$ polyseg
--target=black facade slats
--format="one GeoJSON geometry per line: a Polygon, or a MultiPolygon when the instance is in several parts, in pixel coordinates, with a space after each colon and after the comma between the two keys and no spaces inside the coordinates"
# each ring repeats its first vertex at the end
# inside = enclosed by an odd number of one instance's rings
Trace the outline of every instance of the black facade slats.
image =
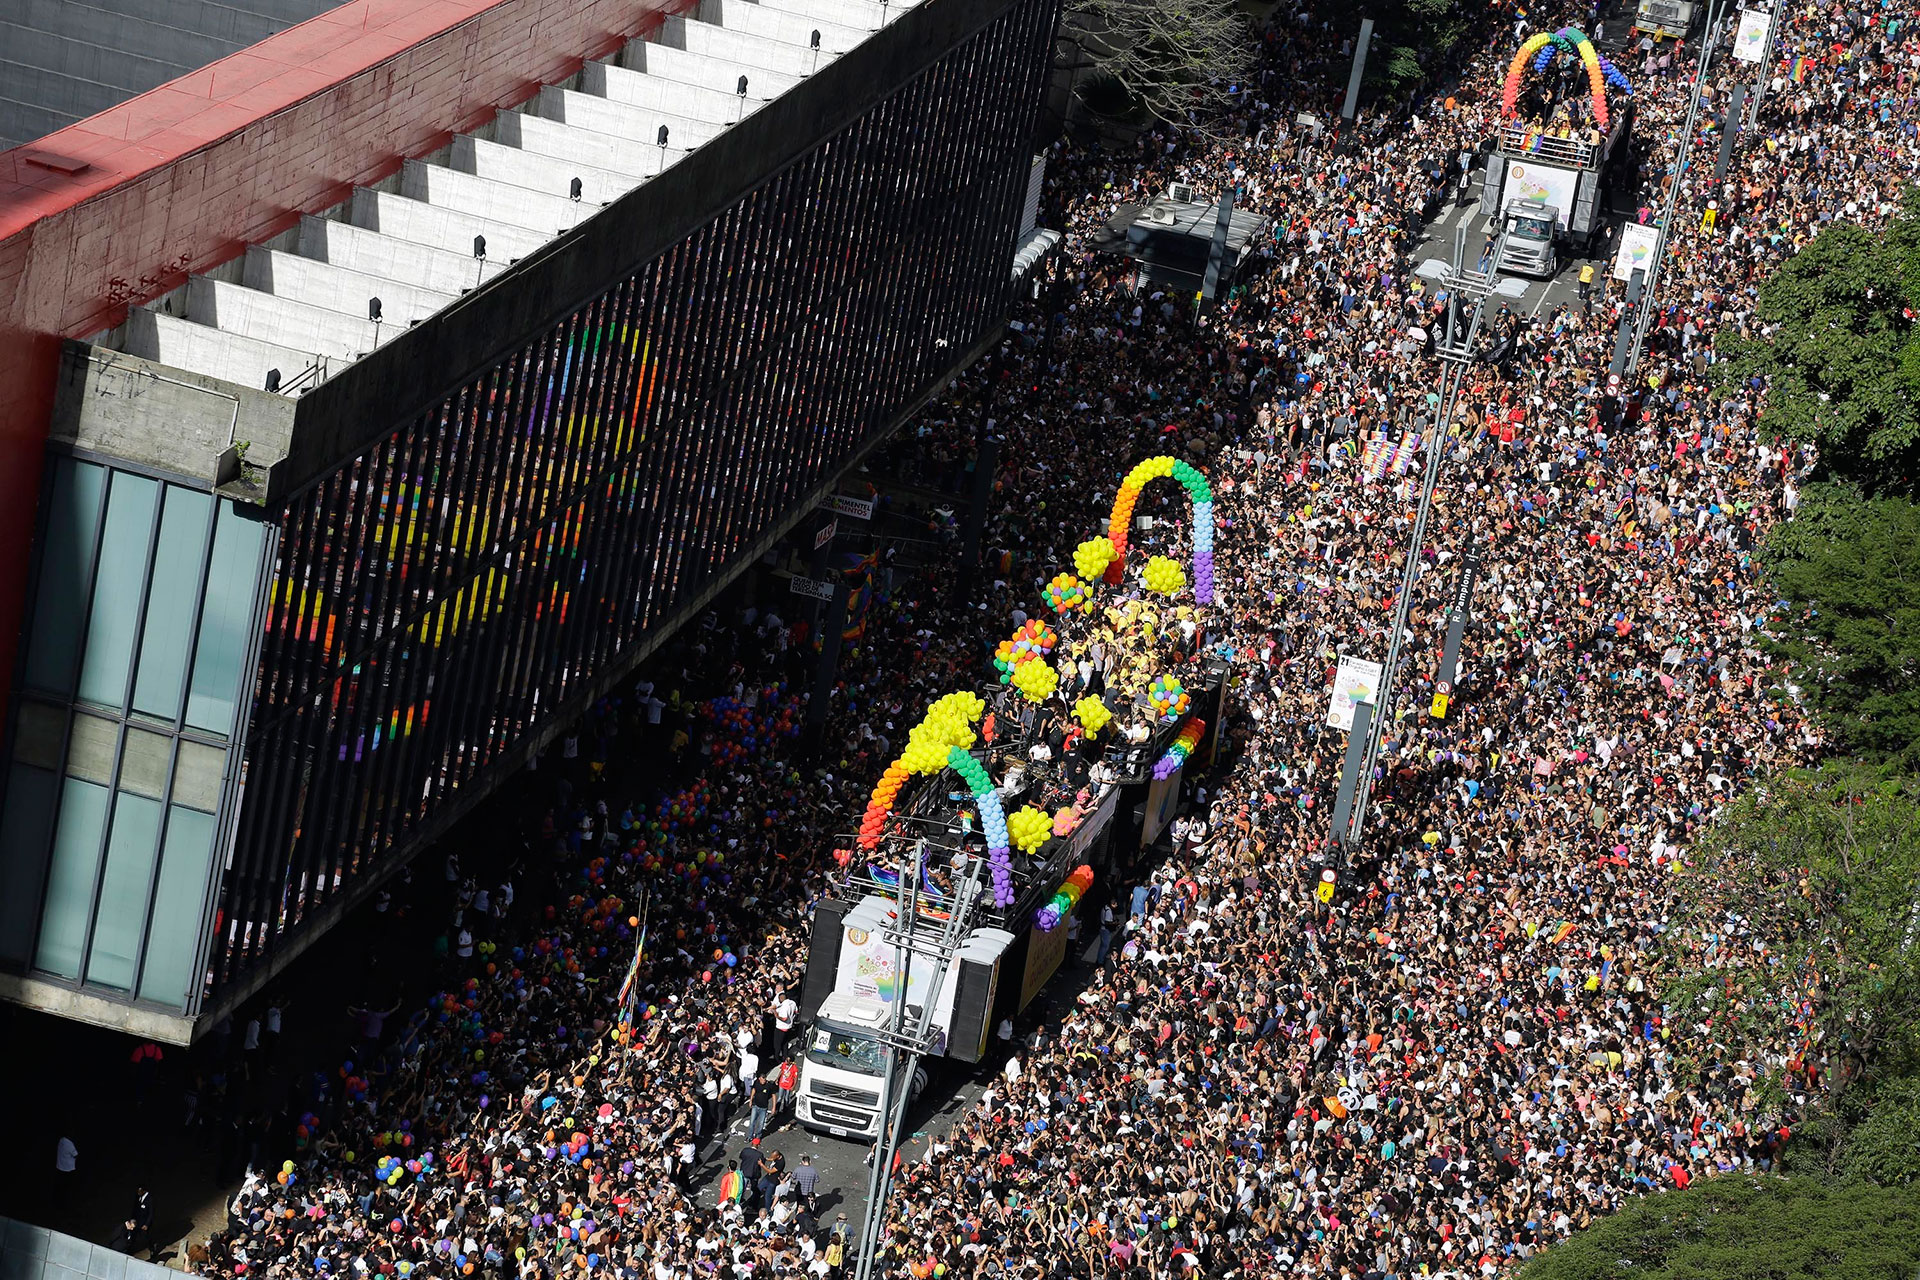
{"type": "Polygon", "coordinates": [[[565,706],[604,687],[656,633],[777,528],[1000,320],[1010,293],[1009,266],[1058,0],[1018,0],[887,96],[566,317],[533,335],[424,411],[413,414],[284,504],[248,749],[248,777],[234,859],[220,892],[226,927],[213,949],[216,984],[233,981],[289,939],[315,911],[411,853],[463,791],[488,786],[551,732],[565,706]]]}

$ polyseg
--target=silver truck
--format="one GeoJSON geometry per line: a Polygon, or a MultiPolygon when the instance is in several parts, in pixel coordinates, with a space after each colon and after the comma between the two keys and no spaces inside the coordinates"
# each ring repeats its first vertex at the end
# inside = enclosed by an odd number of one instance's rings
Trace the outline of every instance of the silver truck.
{"type": "Polygon", "coordinates": [[[1505,211],[1504,230],[1506,234],[1497,270],[1538,279],[1549,279],[1558,274],[1561,263],[1556,241],[1559,228],[1557,210],[1542,201],[1520,200],[1510,204],[1505,211]]]}

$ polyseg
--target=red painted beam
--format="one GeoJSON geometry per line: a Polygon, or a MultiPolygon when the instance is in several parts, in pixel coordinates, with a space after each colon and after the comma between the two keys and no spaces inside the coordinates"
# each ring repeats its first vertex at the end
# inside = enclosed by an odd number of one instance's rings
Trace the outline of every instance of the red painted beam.
{"type": "Polygon", "coordinates": [[[128,310],[295,224],[301,214],[324,209],[482,122],[647,31],[692,0],[350,0],[334,10],[38,141],[0,154],[0,674],[2,714],[22,616],[27,562],[60,342],[114,327],[128,310]]]}

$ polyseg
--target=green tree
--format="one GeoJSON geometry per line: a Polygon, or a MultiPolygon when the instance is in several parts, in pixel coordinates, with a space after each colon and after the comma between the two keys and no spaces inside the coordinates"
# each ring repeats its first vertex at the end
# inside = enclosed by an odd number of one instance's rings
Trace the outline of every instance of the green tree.
{"type": "Polygon", "coordinates": [[[1393,0],[1389,3],[1358,11],[1376,17],[1375,45],[1370,51],[1366,79],[1370,86],[1395,97],[1421,82],[1439,76],[1470,25],[1468,8],[1455,0],[1393,0]]]}
{"type": "Polygon", "coordinates": [[[1920,299],[1920,192],[1908,191],[1901,213],[1878,235],[1850,222],[1833,222],[1761,284],[1757,313],[1760,336],[1744,339],[1729,336],[1718,344],[1725,359],[1715,369],[1725,385],[1763,378],[1768,392],[1760,426],[1772,436],[1816,443],[1823,476],[1853,482],[1870,495],[1913,492],[1920,465],[1920,299]]]}
{"type": "Polygon", "coordinates": [[[1845,749],[1870,761],[1920,766],[1920,505],[1901,497],[1864,500],[1857,491],[1839,485],[1810,485],[1794,520],[1775,525],[1761,553],[1777,590],[1791,604],[1771,629],[1770,645],[1802,699],[1845,749]]]}
{"type": "MultiPolygon", "coordinates": [[[[1712,1026],[1715,1042],[1751,1061],[1792,1034],[1809,1060],[1828,1068],[1817,1087],[1782,1070],[1761,1086],[1777,1102],[1784,1093],[1799,1093],[1814,1114],[1812,1126],[1797,1126],[1802,1157],[1827,1173],[1845,1173],[1848,1142],[1884,1088],[1920,1069],[1920,822],[1920,781],[1839,764],[1775,777],[1734,804],[1697,849],[1697,861],[1681,883],[1669,937],[1680,973],[1662,989],[1667,1002],[1697,1024],[1712,1026]],[[1715,947],[1727,963],[1700,969],[1693,958],[1715,947]]],[[[1874,1160],[1863,1146],[1854,1156],[1874,1160]]]]}
{"type": "Polygon", "coordinates": [[[1814,1179],[1730,1175],[1641,1199],[1530,1260],[1520,1272],[1521,1280],[1832,1280],[1911,1280],[1920,1261],[1920,1189],[1831,1186],[1814,1179]]]}

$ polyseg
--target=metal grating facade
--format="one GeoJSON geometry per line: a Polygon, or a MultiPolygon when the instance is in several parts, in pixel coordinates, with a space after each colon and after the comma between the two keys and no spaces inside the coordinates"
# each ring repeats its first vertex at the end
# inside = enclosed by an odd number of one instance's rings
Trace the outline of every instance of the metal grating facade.
{"type": "Polygon", "coordinates": [[[209,957],[214,986],[230,983],[297,935],[301,924],[394,861],[462,788],[483,786],[560,712],[617,675],[649,630],[683,610],[882,433],[996,323],[1008,300],[1008,257],[1021,216],[1028,143],[1045,73],[1058,0],[1021,0],[860,117],[643,266],[282,506],[236,847],[221,890],[221,927],[209,957]]]}

